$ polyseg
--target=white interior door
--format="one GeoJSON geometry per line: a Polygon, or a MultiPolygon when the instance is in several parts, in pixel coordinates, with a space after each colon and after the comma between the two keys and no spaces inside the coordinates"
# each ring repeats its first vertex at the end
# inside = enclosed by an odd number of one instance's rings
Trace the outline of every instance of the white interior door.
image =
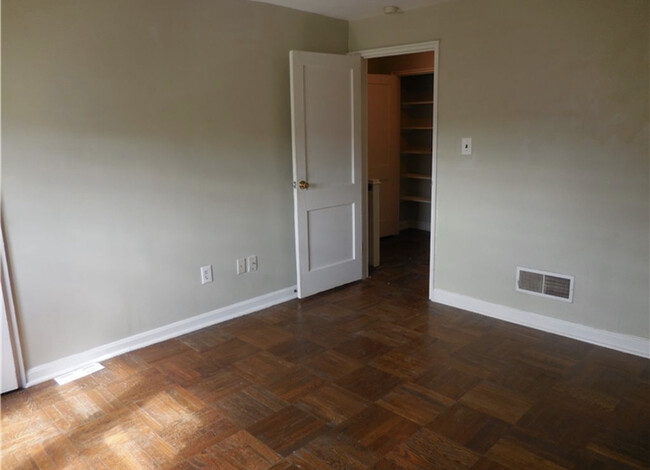
{"type": "Polygon", "coordinates": [[[362,278],[362,205],[364,186],[362,171],[362,139],[361,58],[357,56],[345,56],[297,51],[290,51],[294,200],[298,297],[302,298],[362,278]]]}

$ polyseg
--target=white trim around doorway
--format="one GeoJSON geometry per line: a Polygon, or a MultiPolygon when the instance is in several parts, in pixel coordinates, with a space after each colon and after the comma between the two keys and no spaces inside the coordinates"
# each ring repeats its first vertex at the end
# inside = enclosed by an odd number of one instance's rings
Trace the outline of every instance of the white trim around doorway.
{"type": "MultiPolygon", "coordinates": [[[[400,45],[355,51],[350,52],[351,55],[358,55],[365,59],[384,57],[422,52],[434,52],[433,97],[433,120],[434,124],[432,134],[432,153],[431,208],[430,245],[429,276],[429,299],[433,300],[434,295],[435,281],[434,275],[435,273],[435,245],[437,221],[437,199],[436,195],[437,181],[437,147],[438,125],[438,86],[439,64],[439,40],[426,42],[400,45]]],[[[364,180],[367,180],[367,143],[364,142],[363,156],[364,180]]],[[[367,118],[364,114],[364,125],[367,118]]],[[[364,100],[364,109],[366,104],[364,100]]],[[[363,265],[367,265],[366,261],[363,265]]]]}

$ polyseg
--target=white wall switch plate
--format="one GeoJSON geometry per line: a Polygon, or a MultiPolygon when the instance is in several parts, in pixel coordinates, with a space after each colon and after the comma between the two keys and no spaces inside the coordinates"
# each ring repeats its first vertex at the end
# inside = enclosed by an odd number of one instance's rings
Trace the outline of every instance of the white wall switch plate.
{"type": "Polygon", "coordinates": [[[247,272],[246,267],[246,258],[238,258],[236,261],[236,271],[238,275],[239,275],[243,274],[247,272]]]}
{"type": "Polygon", "coordinates": [[[212,267],[211,265],[207,265],[200,268],[201,276],[201,284],[205,284],[211,282],[213,282],[213,276],[212,267]]]}
{"type": "Polygon", "coordinates": [[[250,272],[259,270],[258,269],[258,265],[257,256],[255,255],[251,255],[247,258],[247,264],[249,273],[250,272]]]}
{"type": "Polygon", "coordinates": [[[461,141],[461,151],[462,155],[472,155],[472,138],[470,137],[463,137],[461,141]]]}

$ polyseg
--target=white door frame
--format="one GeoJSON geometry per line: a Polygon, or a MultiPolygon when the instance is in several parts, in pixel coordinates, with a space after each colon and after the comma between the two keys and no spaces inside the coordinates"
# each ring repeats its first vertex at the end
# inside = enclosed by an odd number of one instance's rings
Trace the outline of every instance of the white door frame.
{"type": "MultiPolygon", "coordinates": [[[[350,52],[350,54],[359,55],[365,59],[434,51],[433,99],[432,160],[431,201],[429,280],[429,299],[433,301],[433,296],[435,280],[434,275],[435,248],[437,213],[436,193],[437,183],[437,145],[438,123],[438,86],[439,64],[439,40],[433,41],[385,47],[350,52]]],[[[363,132],[365,136],[362,156],[364,181],[367,181],[367,115],[363,115],[363,132]]],[[[364,242],[363,246],[364,262],[364,273],[367,273],[368,260],[367,245],[367,199],[363,204],[364,216],[364,242]]],[[[362,99],[367,100],[367,61],[364,61],[364,79],[362,83],[363,90],[362,99]]],[[[363,108],[364,114],[367,110],[367,104],[364,100],[363,108]]],[[[365,196],[368,191],[364,191],[365,196]]]]}
{"type": "Polygon", "coordinates": [[[17,384],[19,388],[25,387],[27,383],[24,362],[20,340],[11,284],[4,237],[4,228],[0,222],[0,290],[1,288],[0,296],[3,303],[2,314],[6,316],[8,324],[10,340],[10,345],[13,350],[14,359],[17,375],[17,384]]]}

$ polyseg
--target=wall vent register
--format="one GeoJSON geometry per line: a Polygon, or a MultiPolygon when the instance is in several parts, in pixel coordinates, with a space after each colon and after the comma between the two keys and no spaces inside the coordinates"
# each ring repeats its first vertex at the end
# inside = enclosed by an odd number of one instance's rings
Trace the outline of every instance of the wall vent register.
{"type": "Polygon", "coordinates": [[[517,267],[516,290],[522,292],[562,300],[568,302],[572,302],[573,297],[574,277],[571,276],[553,273],[527,268],[517,267]]]}

